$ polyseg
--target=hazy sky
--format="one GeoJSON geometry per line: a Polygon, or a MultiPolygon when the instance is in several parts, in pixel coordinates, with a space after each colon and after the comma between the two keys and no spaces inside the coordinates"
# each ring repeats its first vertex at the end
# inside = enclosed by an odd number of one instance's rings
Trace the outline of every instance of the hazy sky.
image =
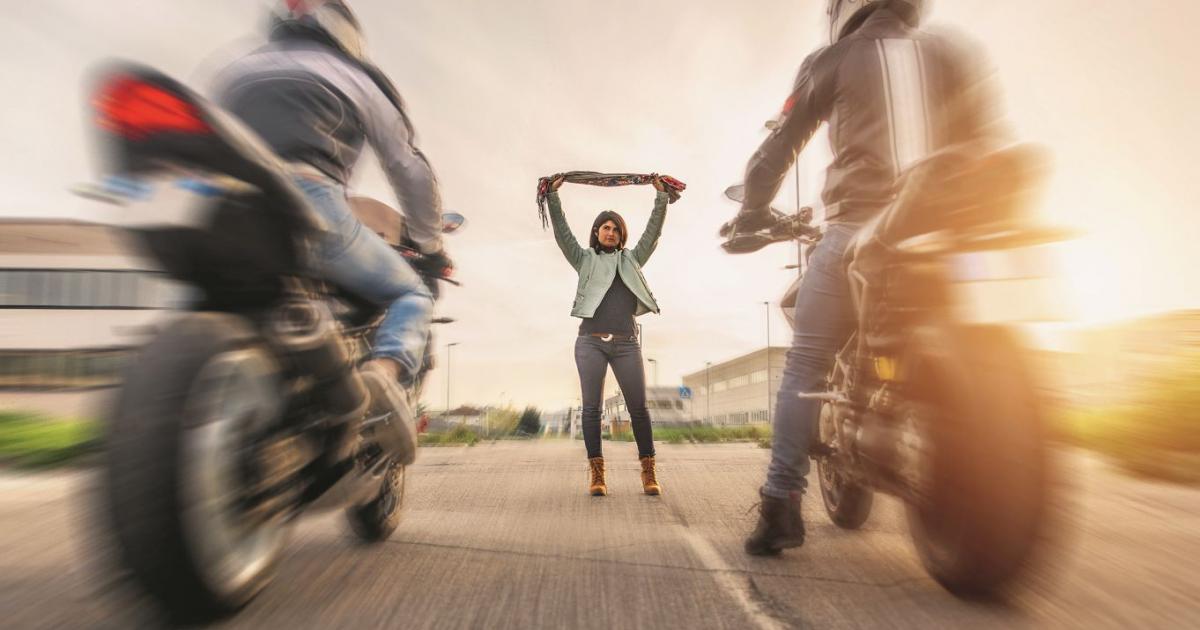
{"type": "MultiPolygon", "coordinates": [[[[818,43],[824,0],[608,0],[393,0],[354,3],[367,28],[370,50],[404,95],[424,149],[440,175],[447,207],[469,215],[468,230],[447,240],[465,286],[448,290],[438,309],[460,322],[438,331],[438,345],[457,340],[453,358],[453,402],[509,400],[558,408],[579,395],[571,349],[578,320],[568,317],[576,278],[535,216],[534,187],[537,176],[565,170],[657,171],[674,175],[690,185],[681,202],[671,206],[662,242],[645,271],[664,313],[644,316],[645,356],[659,359],[661,383],[760,346],[765,342],[764,300],[776,301],[788,283],[795,250],[784,245],[749,257],[728,257],[717,248],[716,229],[737,208],[720,196],[726,186],[739,180],[746,160],[762,137],[762,123],[777,113],[802,58],[818,43]]],[[[934,18],[963,27],[986,44],[1005,81],[1010,109],[1023,138],[1049,144],[1059,162],[1044,215],[1089,233],[1064,249],[1064,294],[1081,318],[1106,318],[1200,304],[1196,238],[1200,231],[1200,187],[1192,150],[1200,145],[1200,57],[1188,26],[1200,19],[1200,5],[1186,0],[1148,0],[1138,3],[1085,0],[940,0],[934,18]]],[[[0,215],[97,217],[96,210],[64,193],[65,187],[92,174],[84,140],[82,78],[88,65],[106,56],[128,56],[198,84],[225,57],[254,43],[264,6],[253,0],[212,0],[188,3],[141,0],[0,2],[6,6],[0,29],[0,79],[7,93],[0,125],[0,215]]],[[[562,194],[569,219],[582,238],[599,209],[618,209],[638,238],[654,197],[650,188],[608,189],[568,186],[562,194]]],[[[802,199],[817,202],[824,148],[820,146],[803,162],[802,199]]],[[[363,164],[357,190],[393,202],[373,164],[363,164]]],[[[444,403],[445,370],[438,371],[425,396],[436,407],[444,403]]],[[[785,323],[771,306],[772,342],[786,344],[785,323]]],[[[778,207],[793,208],[790,180],[778,207]]]]}

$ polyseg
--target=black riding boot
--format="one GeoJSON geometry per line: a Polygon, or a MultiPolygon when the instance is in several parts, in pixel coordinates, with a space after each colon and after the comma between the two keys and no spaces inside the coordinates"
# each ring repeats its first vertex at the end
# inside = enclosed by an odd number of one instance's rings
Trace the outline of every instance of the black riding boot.
{"type": "Polygon", "coordinates": [[[749,555],[776,555],[786,548],[798,547],[804,544],[805,530],[800,508],[801,503],[799,497],[792,499],[781,499],[765,495],[760,492],[760,517],[754,532],[745,540],[744,549],[749,555]]]}

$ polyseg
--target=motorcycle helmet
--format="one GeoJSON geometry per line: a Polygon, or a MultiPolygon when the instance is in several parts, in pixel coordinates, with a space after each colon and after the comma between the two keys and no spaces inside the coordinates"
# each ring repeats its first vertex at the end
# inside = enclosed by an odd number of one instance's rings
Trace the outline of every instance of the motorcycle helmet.
{"type": "Polygon", "coordinates": [[[327,39],[340,50],[356,59],[365,60],[365,40],[362,33],[361,25],[347,3],[341,0],[282,0],[272,13],[271,22],[272,33],[278,29],[306,30],[317,33],[327,39]]]}
{"type": "Polygon", "coordinates": [[[911,9],[916,21],[914,26],[918,25],[926,13],[930,2],[926,0],[829,0],[827,10],[829,25],[829,40],[832,45],[861,25],[868,15],[876,9],[889,3],[907,5],[911,9]]]}

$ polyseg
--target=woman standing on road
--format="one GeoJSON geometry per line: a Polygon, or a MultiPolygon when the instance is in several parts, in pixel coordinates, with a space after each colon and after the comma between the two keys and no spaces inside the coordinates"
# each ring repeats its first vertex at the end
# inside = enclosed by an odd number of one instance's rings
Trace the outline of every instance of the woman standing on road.
{"type": "Polygon", "coordinates": [[[669,195],[661,177],[654,176],[652,182],[657,191],[654,208],[644,233],[633,250],[625,249],[628,233],[624,219],[614,211],[602,211],[593,223],[587,248],[581,247],[567,224],[557,191],[565,179],[560,175],[552,180],[546,198],[556,241],[567,260],[579,274],[572,315],[582,319],[575,345],[575,358],[582,388],[582,429],[589,462],[589,493],[594,496],[605,496],[607,491],[601,443],[600,408],[606,371],[611,364],[629,411],[642,469],[641,476],[644,493],[657,496],[662,491],[656,477],[651,421],[646,403],[644,366],[634,322],[635,317],[648,312],[660,312],[640,270],[656,248],[665,218],[669,195]]]}

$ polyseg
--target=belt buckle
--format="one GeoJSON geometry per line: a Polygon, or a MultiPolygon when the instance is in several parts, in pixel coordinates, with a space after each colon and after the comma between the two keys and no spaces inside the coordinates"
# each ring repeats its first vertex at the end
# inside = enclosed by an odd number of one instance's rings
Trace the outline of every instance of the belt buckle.
{"type": "Polygon", "coordinates": [[[600,336],[601,340],[607,343],[612,341],[614,337],[614,334],[611,333],[600,336]]]}

